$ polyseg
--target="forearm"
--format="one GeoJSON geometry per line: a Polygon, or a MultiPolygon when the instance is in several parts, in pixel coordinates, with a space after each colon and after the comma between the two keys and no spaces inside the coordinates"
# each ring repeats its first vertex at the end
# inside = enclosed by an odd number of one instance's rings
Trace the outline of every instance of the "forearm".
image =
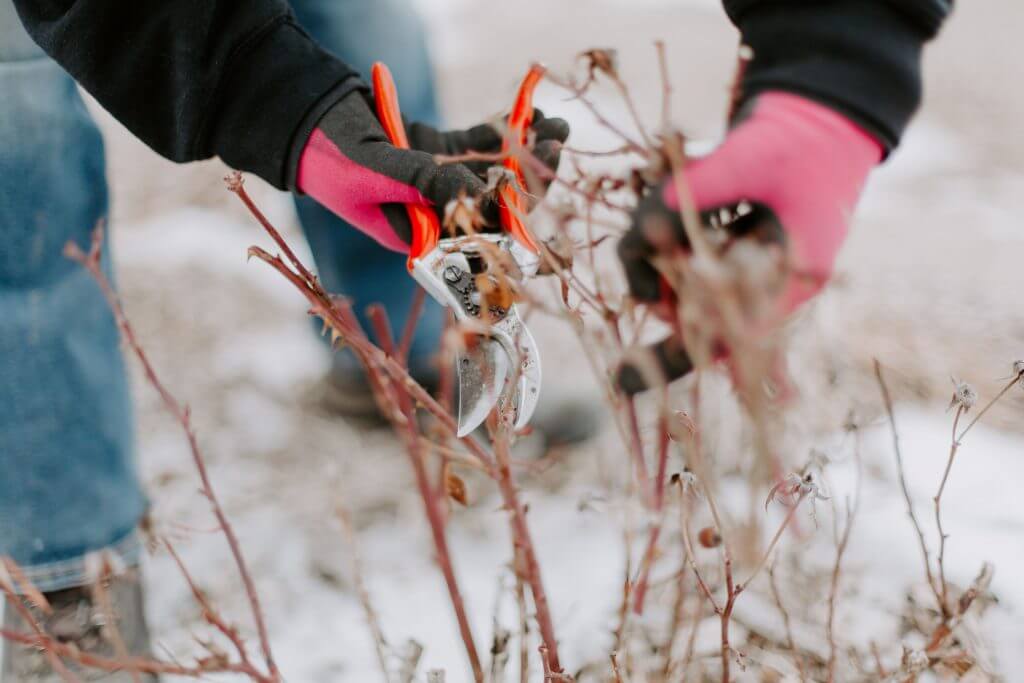
{"type": "Polygon", "coordinates": [[[923,45],[936,34],[952,7],[952,0],[723,0],[727,12],[742,34],[744,43],[753,49],[753,59],[746,69],[741,88],[746,99],[768,90],[781,90],[797,93],[836,109],[876,136],[890,150],[895,147],[921,99],[921,54],[923,45]]]}
{"type": "Polygon", "coordinates": [[[179,163],[218,156],[233,167],[255,173],[281,189],[289,184],[297,158],[296,145],[301,146],[320,113],[362,83],[351,68],[316,45],[296,23],[285,0],[176,0],[172,2],[133,0],[14,0],[22,20],[35,41],[135,135],[160,154],[179,163]]]}

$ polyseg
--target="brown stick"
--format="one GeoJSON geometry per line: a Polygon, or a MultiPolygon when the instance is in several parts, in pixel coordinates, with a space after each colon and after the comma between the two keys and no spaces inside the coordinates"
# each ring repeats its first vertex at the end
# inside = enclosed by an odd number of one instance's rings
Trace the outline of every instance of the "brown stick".
{"type": "Polygon", "coordinates": [[[335,506],[335,513],[341,525],[350,556],[350,566],[353,576],[354,585],[366,619],[369,630],[373,639],[378,662],[384,681],[389,682],[391,678],[387,660],[385,637],[364,580],[364,571],[357,537],[348,508],[339,500],[335,506]]]}
{"type": "Polygon", "coordinates": [[[862,476],[861,472],[860,435],[859,430],[854,433],[855,443],[854,454],[857,466],[857,475],[854,501],[852,509],[847,499],[846,512],[846,522],[842,535],[837,544],[836,555],[830,579],[830,587],[826,625],[826,633],[830,648],[827,666],[827,677],[828,683],[832,683],[835,679],[835,669],[837,661],[838,647],[835,636],[835,619],[839,594],[839,587],[842,561],[847,548],[856,516],[860,505],[862,476]]]}
{"type": "Polygon", "coordinates": [[[640,616],[643,612],[650,573],[652,568],[663,523],[664,498],[665,482],[670,441],[667,420],[667,411],[663,410],[659,423],[658,446],[658,461],[653,493],[654,511],[657,516],[654,524],[651,529],[641,565],[639,577],[634,592],[634,613],[640,616]]]}
{"type": "Polygon", "coordinates": [[[941,595],[941,610],[944,618],[949,618],[951,614],[948,602],[948,584],[945,577],[944,559],[947,536],[942,525],[941,500],[959,445],[957,437],[957,429],[960,418],[964,411],[964,404],[957,405],[952,427],[952,433],[950,449],[944,472],[937,492],[933,499],[936,523],[939,536],[939,547],[937,557],[937,562],[941,595]]]}
{"type": "MultiPolygon", "coordinates": [[[[415,410],[405,385],[388,379],[365,357],[364,363],[380,390],[385,392],[386,398],[397,405],[403,419],[399,420],[393,415],[392,424],[402,439],[410,459],[437,553],[436,558],[446,584],[475,681],[484,683],[484,670],[475,643],[461,591],[455,575],[445,532],[445,514],[442,502],[443,494],[431,485],[415,415],[415,410]]],[[[395,349],[393,339],[384,309],[379,306],[370,306],[369,314],[384,350],[393,356],[395,349]]]]}
{"type": "Polygon", "coordinates": [[[923,557],[926,579],[936,599],[937,603],[941,610],[944,604],[941,593],[936,585],[931,566],[929,549],[921,526],[916,515],[906,479],[899,439],[890,392],[884,378],[880,362],[874,358],[874,372],[881,392],[891,431],[899,481],[910,519],[915,530],[923,557]]]}
{"type": "MultiPolygon", "coordinates": [[[[42,626],[24,603],[23,596],[16,594],[13,587],[8,585],[6,581],[0,581],[0,586],[5,596],[5,601],[9,602],[33,631],[37,639],[44,640],[52,640],[46,634],[42,626]]],[[[80,679],[69,670],[53,648],[43,647],[42,649],[52,669],[67,683],[81,683],[80,679]]],[[[20,582],[21,574],[20,569],[12,559],[4,557],[2,565],[20,582]],[[16,572],[9,571],[13,568],[17,568],[16,572]]],[[[17,642],[22,642],[10,636],[7,631],[0,630],[0,634],[6,639],[17,642]]],[[[25,588],[21,588],[22,592],[26,593],[25,588]]]]}
{"type": "Polygon", "coordinates": [[[510,465],[508,431],[500,425],[495,431],[494,446],[498,469],[498,483],[505,506],[510,513],[513,539],[517,550],[521,552],[527,581],[531,589],[538,625],[543,643],[546,648],[546,663],[556,675],[562,672],[560,664],[554,628],[547,596],[543,583],[534,545],[525,516],[525,510],[518,498],[518,493],[512,478],[510,465]]]}
{"type": "Polygon", "coordinates": [[[179,423],[186,435],[193,461],[200,478],[203,494],[207,499],[229,546],[236,568],[243,583],[257,631],[266,666],[272,680],[280,680],[280,674],[272,653],[269,637],[257,592],[235,532],[227,518],[213,488],[204,459],[191,424],[190,412],[187,406],[181,405],[162,383],[137,339],[121,305],[120,301],[100,267],[100,260],[103,232],[101,224],[93,231],[91,249],[87,255],[73,242],[68,242],[64,249],[65,256],[75,261],[84,267],[98,284],[115,318],[123,340],[133,352],[143,369],[146,379],[159,395],[165,407],[179,423]]]}

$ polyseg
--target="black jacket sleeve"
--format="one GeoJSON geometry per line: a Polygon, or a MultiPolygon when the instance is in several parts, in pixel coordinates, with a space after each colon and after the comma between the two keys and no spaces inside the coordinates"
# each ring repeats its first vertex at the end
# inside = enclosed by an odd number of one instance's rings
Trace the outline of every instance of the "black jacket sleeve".
{"type": "Polygon", "coordinates": [[[280,188],[287,188],[297,156],[292,147],[303,144],[319,115],[354,88],[365,87],[351,68],[322,49],[298,26],[286,0],[14,0],[20,16],[32,38],[125,126],[159,154],[180,163],[219,155],[229,165],[258,175],[280,188]]]}
{"type": "Polygon", "coordinates": [[[754,54],[743,75],[741,90],[744,99],[766,90],[784,90],[801,94],[841,111],[876,136],[891,151],[921,101],[921,54],[923,45],[935,36],[951,9],[954,0],[723,0],[727,15],[740,30],[744,44],[751,48],[754,54]]]}

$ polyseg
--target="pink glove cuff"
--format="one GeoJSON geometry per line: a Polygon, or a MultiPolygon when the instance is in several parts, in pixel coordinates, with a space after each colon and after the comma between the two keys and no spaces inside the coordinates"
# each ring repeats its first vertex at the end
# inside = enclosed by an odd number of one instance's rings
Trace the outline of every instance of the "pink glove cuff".
{"type": "Polygon", "coordinates": [[[381,204],[417,204],[429,206],[430,202],[413,186],[405,184],[363,166],[344,155],[336,145],[320,130],[316,129],[309,138],[299,160],[296,182],[299,189],[389,249],[408,254],[409,246],[393,230],[381,208],[381,204]]]}

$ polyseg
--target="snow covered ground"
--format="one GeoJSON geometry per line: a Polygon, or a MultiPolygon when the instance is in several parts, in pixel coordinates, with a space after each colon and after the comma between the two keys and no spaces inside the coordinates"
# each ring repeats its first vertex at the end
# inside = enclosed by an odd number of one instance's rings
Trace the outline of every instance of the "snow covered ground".
{"type": "MultiPolygon", "coordinates": [[[[294,682],[379,680],[375,658],[348,567],[350,553],[333,512],[339,500],[353,512],[369,589],[390,644],[399,652],[411,638],[425,646],[420,671],[444,667],[451,681],[469,680],[465,660],[404,455],[386,431],[369,431],[325,413],[317,399],[318,382],[329,361],[305,318],[303,302],[263,264],[245,262],[248,245],[267,242],[221,188],[222,167],[215,162],[178,168],[159,161],[107,121],[114,195],[113,240],[128,311],[167,384],[191,405],[213,478],[253,567],[283,671],[294,682]]],[[[841,280],[801,322],[797,374],[807,395],[806,433],[796,437],[794,463],[813,446],[839,458],[828,473],[832,496],[841,506],[854,481],[848,443],[838,430],[851,404],[867,416],[881,415],[869,360],[880,357],[901,400],[897,412],[911,490],[935,547],[930,505],[947,456],[951,415],[945,412],[950,374],[975,382],[983,400],[994,394],[1013,360],[1024,355],[1024,311],[1014,295],[1024,289],[1018,197],[1024,186],[1024,140],[1014,128],[1024,115],[1024,97],[1009,87],[1019,63],[1011,30],[1024,16],[1019,2],[965,3],[928,57],[928,102],[903,147],[872,180],[841,263],[841,280]],[[829,389],[824,376],[836,377],[841,390],[829,389]]],[[[575,53],[594,46],[615,46],[645,117],[656,117],[659,94],[651,40],[666,39],[675,83],[674,114],[698,138],[718,136],[736,36],[712,1],[493,3],[420,0],[428,14],[447,117],[458,125],[499,111],[527,62],[540,58],[556,69],[567,69],[575,53]]],[[[626,466],[610,429],[587,446],[565,454],[543,478],[525,477],[524,490],[566,661],[572,667],[606,659],[621,589],[625,525],[640,533],[644,525],[610,482],[626,466]]],[[[979,628],[994,643],[993,663],[1011,681],[1024,671],[1024,586],[1015,575],[1024,559],[1024,420],[1024,390],[1016,391],[964,440],[945,499],[950,579],[964,585],[986,560],[997,567],[992,588],[999,600],[979,628]]],[[[922,582],[922,564],[897,485],[887,426],[875,419],[864,437],[863,499],[848,553],[839,634],[850,642],[878,641],[894,657],[901,635],[895,631],[909,585],[922,582]]],[[[148,388],[136,381],[141,465],[158,529],[173,538],[200,585],[251,634],[243,595],[225,547],[197,490],[185,443],[148,388]]],[[[470,507],[456,511],[449,527],[454,557],[481,649],[487,649],[495,615],[514,631],[515,613],[508,591],[509,542],[500,503],[487,483],[468,477],[470,507]]],[[[146,563],[150,617],[157,642],[172,653],[190,652],[194,635],[206,632],[184,585],[166,554],[146,563]]],[[[567,330],[541,320],[539,334],[549,382],[594,391],[567,330]]],[[[833,550],[828,512],[822,508],[819,528],[807,517],[781,542],[784,553],[809,568],[828,566],[833,550]]],[[[599,150],[612,146],[579,108],[548,87],[539,96],[545,111],[571,119],[574,146],[599,150]]],[[[287,200],[251,181],[258,200],[302,253],[304,248],[287,200]]],[[[775,619],[762,584],[741,600],[738,616],[749,623],[775,619]]]]}

